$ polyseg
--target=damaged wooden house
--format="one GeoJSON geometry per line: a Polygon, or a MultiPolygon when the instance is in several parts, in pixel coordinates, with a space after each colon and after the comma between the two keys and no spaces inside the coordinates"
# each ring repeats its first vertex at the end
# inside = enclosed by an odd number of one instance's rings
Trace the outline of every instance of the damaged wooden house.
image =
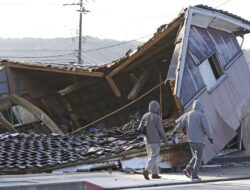
{"type": "MultiPolygon", "coordinates": [[[[162,118],[166,121],[175,120],[185,111],[190,109],[191,104],[194,99],[202,100],[207,115],[212,126],[214,141],[214,146],[206,145],[203,161],[206,163],[216,156],[219,152],[232,143],[240,150],[250,150],[249,134],[242,131],[249,131],[247,122],[250,112],[246,105],[250,96],[250,72],[241,48],[244,41],[244,35],[250,32],[250,22],[233,14],[202,5],[186,8],[178,17],[168,24],[160,26],[154,35],[145,43],[134,50],[129,51],[124,57],[111,63],[95,67],[85,67],[81,65],[69,65],[39,64],[1,60],[0,83],[0,112],[1,132],[26,133],[30,132],[44,134],[55,133],[61,135],[77,135],[87,128],[95,126],[99,128],[122,127],[136,114],[138,119],[147,111],[149,101],[156,100],[160,101],[162,118]]],[[[71,157],[71,162],[75,162],[80,156],[71,157]]],[[[7,153],[0,158],[7,159],[7,153]]],[[[0,159],[0,165],[4,163],[0,159]]],[[[56,161],[60,164],[64,163],[56,161]]]]}

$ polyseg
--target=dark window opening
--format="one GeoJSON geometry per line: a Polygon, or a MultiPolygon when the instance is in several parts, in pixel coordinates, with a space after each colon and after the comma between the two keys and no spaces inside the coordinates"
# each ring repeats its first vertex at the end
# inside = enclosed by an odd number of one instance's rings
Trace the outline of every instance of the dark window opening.
{"type": "Polygon", "coordinates": [[[204,82],[207,87],[207,89],[211,89],[215,85],[217,85],[217,81],[219,81],[219,79],[223,74],[222,69],[220,65],[219,61],[215,53],[207,59],[202,63],[199,65],[199,69],[204,82]]]}
{"type": "Polygon", "coordinates": [[[208,59],[209,62],[215,77],[217,79],[223,74],[218,60],[216,54],[214,54],[209,58],[208,59]]]}

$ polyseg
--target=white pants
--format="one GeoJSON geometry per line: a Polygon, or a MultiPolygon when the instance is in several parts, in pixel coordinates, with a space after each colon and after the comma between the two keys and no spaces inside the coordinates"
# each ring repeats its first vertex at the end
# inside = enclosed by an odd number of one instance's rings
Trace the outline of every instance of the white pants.
{"type": "Polygon", "coordinates": [[[145,169],[146,170],[151,173],[154,174],[159,174],[158,159],[158,158],[160,151],[160,143],[144,143],[146,144],[146,148],[148,156],[148,159],[145,169]]]}

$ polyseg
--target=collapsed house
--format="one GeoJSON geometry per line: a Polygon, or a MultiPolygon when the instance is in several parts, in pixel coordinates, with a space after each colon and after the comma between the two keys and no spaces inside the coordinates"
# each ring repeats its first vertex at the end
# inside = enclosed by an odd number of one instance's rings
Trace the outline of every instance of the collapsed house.
{"type": "Polygon", "coordinates": [[[186,8],[172,23],[160,26],[153,37],[135,50],[127,52],[124,57],[109,64],[93,67],[86,67],[79,65],[36,64],[4,60],[0,62],[2,68],[0,72],[0,111],[1,132],[32,132],[45,134],[54,133],[61,135],[68,134],[76,134],[91,126],[106,127],[122,126],[135,114],[141,115],[147,111],[149,102],[154,99],[160,101],[162,118],[166,120],[175,120],[185,111],[190,109],[191,102],[195,99],[201,100],[212,127],[214,142],[212,147],[208,142],[204,153],[203,162],[206,163],[213,158],[232,140],[238,143],[238,148],[242,149],[241,145],[243,141],[244,149],[249,151],[250,147],[249,142],[248,124],[250,112],[246,105],[250,97],[250,77],[248,67],[239,43],[250,30],[250,22],[227,12],[202,5],[186,8]]]}

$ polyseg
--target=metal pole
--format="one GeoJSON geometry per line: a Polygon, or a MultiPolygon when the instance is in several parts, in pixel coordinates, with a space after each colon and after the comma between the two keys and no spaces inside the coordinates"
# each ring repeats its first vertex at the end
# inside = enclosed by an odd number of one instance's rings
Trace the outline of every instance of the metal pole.
{"type": "Polygon", "coordinates": [[[81,43],[82,39],[81,41],[82,37],[82,0],[80,0],[80,12],[79,27],[79,40],[78,55],[78,64],[82,64],[82,59],[81,56],[82,58],[81,53],[81,43]]]}

